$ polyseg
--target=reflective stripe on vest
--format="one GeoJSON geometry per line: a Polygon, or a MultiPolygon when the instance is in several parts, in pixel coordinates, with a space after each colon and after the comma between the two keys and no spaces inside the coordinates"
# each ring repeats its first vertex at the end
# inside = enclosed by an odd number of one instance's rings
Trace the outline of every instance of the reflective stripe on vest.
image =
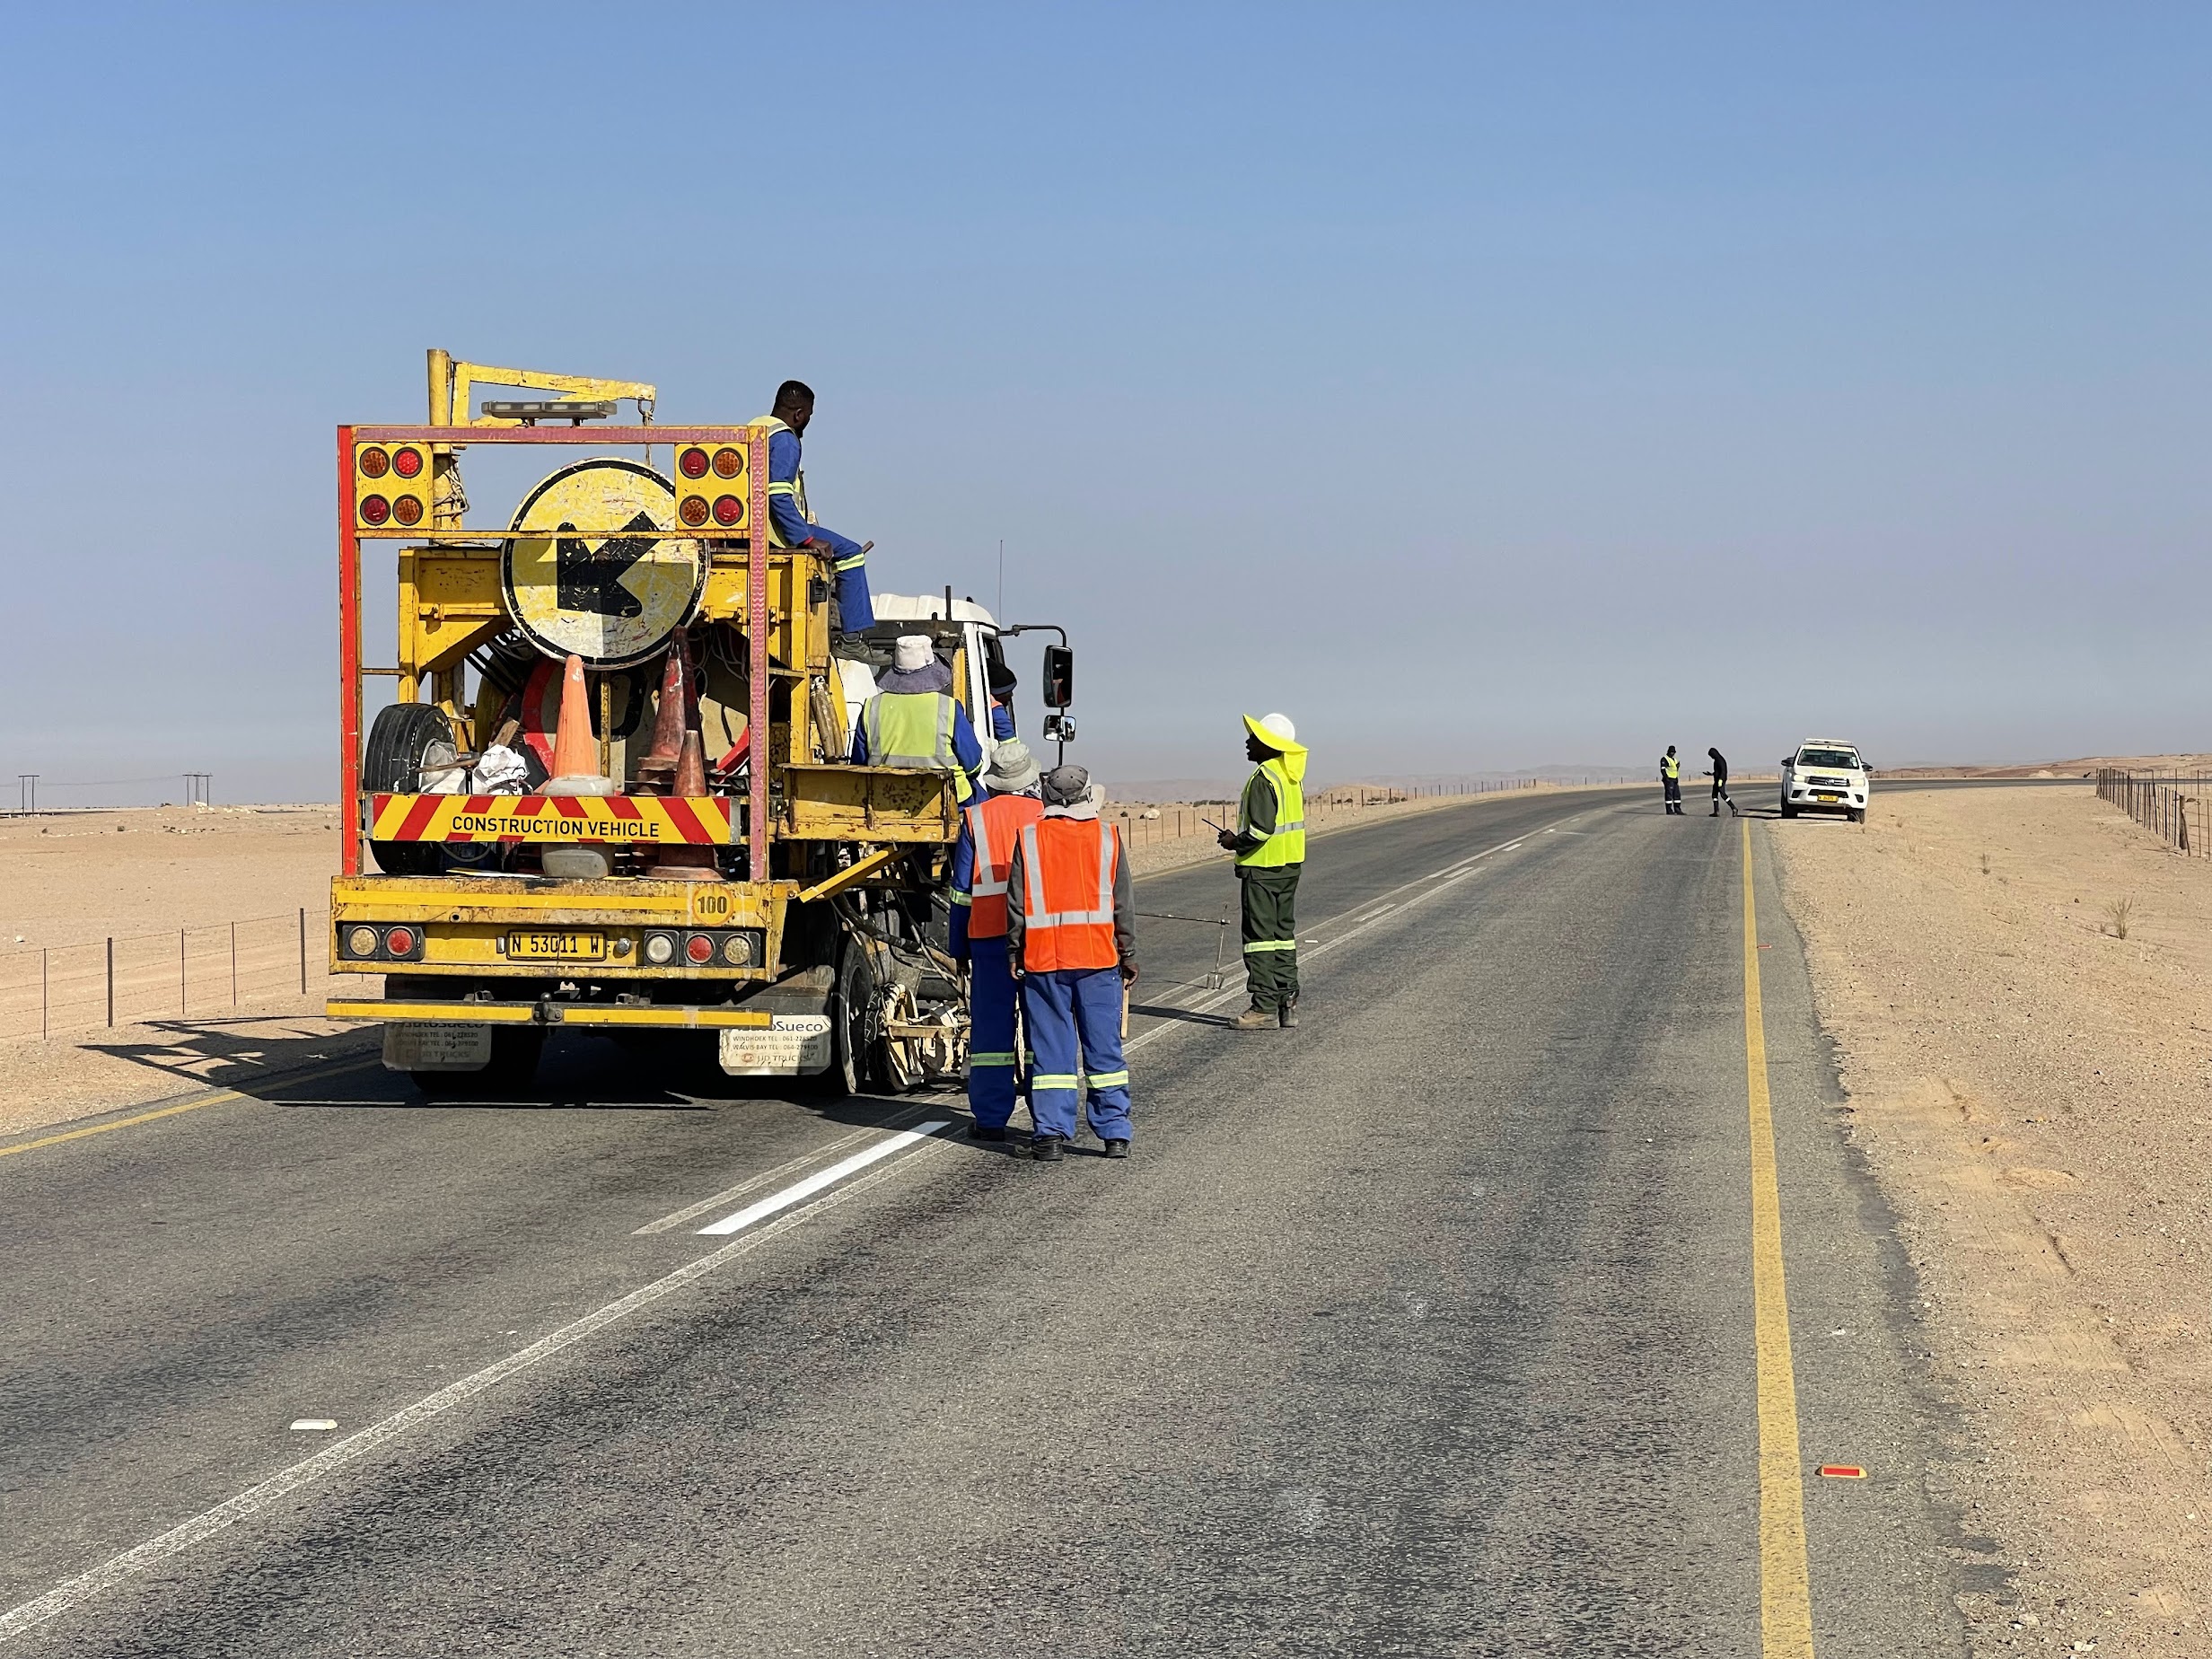
{"type": "Polygon", "coordinates": [[[1665,777],[1671,779],[1680,779],[1680,763],[1678,758],[1672,755],[1663,756],[1663,773],[1665,777]]]}
{"type": "MultiPolygon", "coordinates": [[[[1301,785],[1291,778],[1279,756],[1260,763],[1254,776],[1265,779],[1274,796],[1277,824],[1258,847],[1238,856],[1236,862],[1240,867],[1275,867],[1304,861],[1305,824],[1301,785]]],[[[1240,797],[1239,836],[1256,835],[1246,804],[1250,795],[1249,783],[1244,795],[1240,797]]]]}
{"type": "Polygon", "coordinates": [[[948,693],[876,693],[864,707],[863,725],[869,764],[898,768],[938,770],[947,773],[954,781],[956,801],[964,805],[973,794],[972,784],[958,761],[952,743],[958,705],[948,693]]]}
{"type": "Polygon", "coordinates": [[[1119,955],[1114,932],[1114,884],[1119,845],[1113,826],[1108,822],[1041,817],[1021,830],[1024,877],[1024,921],[1023,967],[1029,971],[1103,969],[1118,965],[1119,955]],[[1093,899],[1097,908],[1082,909],[1055,908],[1093,899]]]}
{"type": "MultiPolygon", "coordinates": [[[[800,518],[811,523],[812,516],[807,502],[803,468],[795,470],[794,479],[783,482],[770,481],[766,493],[770,496],[783,496],[789,497],[800,518]]],[[[770,434],[792,432],[787,424],[771,415],[763,415],[745,423],[752,427],[767,429],[770,434]]],[[[788,549],[792,545],[783,536],[776,522],[774,512],[771,507],[768,527],[770,547],[776,549],[788,549]]]]}
{"type": "Polygon", "coordinates": [[[969,896],[970,904],[970,937],[1003,938],[1008,929],[1006,896],[1014,842],[1023,827],[1040,819],[1043,806],[1036,797],[1019,794],[996,794],[966,810],[972,847],[971,874],[969,896]],[[993,836],[992,819],[998,820],[999,833],[993,836]]]}

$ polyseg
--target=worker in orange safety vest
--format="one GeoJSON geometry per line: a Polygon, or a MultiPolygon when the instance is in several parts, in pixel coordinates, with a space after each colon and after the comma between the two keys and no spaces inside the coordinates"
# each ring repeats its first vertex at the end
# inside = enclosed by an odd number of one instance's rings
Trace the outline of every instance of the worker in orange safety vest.
{"type": "Polygon", "coordinates": [[[1130,1102],[1121,1031],[1128,987],[1137,980],[1132,881],[1118,830],[1099,816],[1102,795],[1083,767],[1064,764],[1043,775],[1040,786],[1043,806],[1040,821],[1023,829],[1007,879],[1007,950],[1021,984],[1022,1006],[1035,1061],[1030,1078],[1033,1156],[1057,1162],[1075,1134],[1077,1089],[1087,1075],[1089,1122],[1109,1158],[1125,1158],[1130,1144],[1130,1102]]]}
{"type": "Polygon", "coordinates": [[[1037,794],[1040,770],[1027,747],[1017,740],[998,742],[980,780],[988,794],[964,811],[951,873],[950,954],[969,966],[970,1040],[968,1094],[971,1114],[970,1138],[1002,1141],[1022,1088],[1020,1058],[1016,1050],[1017,991],[1007,947],[1008,880],[1023,830],[1038,821],[1044,808],[1037,794]]]}

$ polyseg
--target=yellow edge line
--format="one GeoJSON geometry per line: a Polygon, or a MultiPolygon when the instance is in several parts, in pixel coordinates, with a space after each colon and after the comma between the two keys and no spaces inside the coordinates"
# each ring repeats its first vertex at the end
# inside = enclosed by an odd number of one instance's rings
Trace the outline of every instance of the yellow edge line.
{"type": "MultiPolygon", "coordinates": [[[[250,1098],[242,1090],[227,1089],[110,1122],[63,1132],[0,1148],[0,1159],[43,1148],[109,1133],[212,1106],[250,1098]]],[[[314,1068],[306,1072],[288,1074],[270,1081],[285,1086],[312,1081],[325,1075],[355,1068],[358,1059],[314,1068]]]]}
{"type": "Polygon", "coordinates": [[[1813,1652],[1798,1426],[1786,1286],[1778,1173],[1761,1002],[1750,822],[1742,825],[1744,999],[1751,1150],[1754,1313],[1759,1437],[1762,1659],[1812,1659],[1813,1652]]]}

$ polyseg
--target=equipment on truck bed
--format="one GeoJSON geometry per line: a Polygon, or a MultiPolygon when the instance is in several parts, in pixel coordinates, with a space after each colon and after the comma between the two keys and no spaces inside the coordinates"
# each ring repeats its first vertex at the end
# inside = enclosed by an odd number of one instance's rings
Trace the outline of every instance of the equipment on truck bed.
{"type": "MultiPolygon", "coordinates": [[[[951,779],[936,771],[849,764],[853,715],[899,635],[926,635],[988,752],[990,683],[1005,678],[1002,626],[973,601],[878,595],[876,627],[831,645],[832,560],[816,549],[768,547],[766,426],[654,425],[654,386],[462,364],[432,352],[428,425],[338,428],[343,873],[333,882],[332,972],[384,976],[383,998],[334,996],[331,1014],[385,1022],[385,1061],[434,1089],[524,1082],[554,1025],[713,1050],[724,1073],[813,1077],[826,1089],[908,1088],[959,1073],[969,1024],[961,976],[944,953],[946,869],[959,825],[951,779]],[[558,461],[493,529],[470,526],[461,458],[477,447],[552,447],[558,461]],[[362,549],[398,540],[396,665],[363,665],[362,549]],[[555,393],[545,404],[490,403],[471,421],[467,396],[478,384],[555,393]],[[394,678],[398,698],[362,733],[365,679],[394,678]],[[636,426],[598,425],[620,399],[636,403],[636,426]]],[[[1044,698],[1063,717],[1074,672],[1063,629],[1044,698]]]]}

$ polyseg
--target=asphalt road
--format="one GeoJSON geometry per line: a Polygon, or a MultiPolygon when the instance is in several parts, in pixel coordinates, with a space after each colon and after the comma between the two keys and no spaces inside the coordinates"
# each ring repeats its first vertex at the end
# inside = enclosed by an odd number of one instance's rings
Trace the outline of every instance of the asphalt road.
{"type": "MultiPolygon", "coordinates": [[[[1950,1597],[1971,1583],[1975,1549],[1925,1497],[1924,1471],[1953,1431],[1916,1384],[1913,1286],[1878,1197],[1846,1145],[1797,941],[1771,882],[1766,838],[1834,827],[1754,823],[1750,831],[1792,1352],[1755,1356],[1741,824],[1663,817],[1646,790],[1494,800],[1317,838],[1301,898],[1304,1026],[1252,1036],[1221,1029],[1242,997],[1207,989],[1216,930],[1194,921],[1148,921],[1132,1060],[1138,1134],[1132,1159],[1040,1165],[961,1138],[956,1096],[807,1104],[644,1086],[615,1048],[586,1038],[550,1051],[539,1100],[429,1108],[371,1065],[0,1158],[0,1649],[10,1655],[1782,1655],[1760,1628],[1762,1538],[1783,1515],[1759,1456],[1761,1406],[1794,1403],[1816,1651],[1834,1657],[1962,1653],[1950,1597]],[[732,1233],[698,1231],[872,1154],[873,1161],[732,1233]]],[[[1141,882],[1143,909],[1217,917],[1232,881],[1213,867],[1141,882]]]]}

